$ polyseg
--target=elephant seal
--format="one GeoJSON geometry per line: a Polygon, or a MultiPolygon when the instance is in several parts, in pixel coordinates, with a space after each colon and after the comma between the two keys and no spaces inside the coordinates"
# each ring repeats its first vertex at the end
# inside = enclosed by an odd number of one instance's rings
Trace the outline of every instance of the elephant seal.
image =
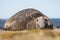
{"type": "Polygon", "coordinates": [[[3,28],[2,27],[3,30],[14,31],[26,30],[37,29],[45,28],[52,29],[53,27],[53,25],[50,19],[45,15],[39,11],[35,9],[31,8],[27,8],[29,9],[25,9],[18,12],[6,21],[6,22],[3,28]]]}

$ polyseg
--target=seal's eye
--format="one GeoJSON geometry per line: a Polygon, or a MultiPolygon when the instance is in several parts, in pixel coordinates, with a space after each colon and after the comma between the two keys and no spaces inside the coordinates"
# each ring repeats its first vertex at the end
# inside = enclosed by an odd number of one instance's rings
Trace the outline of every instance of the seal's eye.
{"type": "Polygon", "coordinates": [[[47,21],[47,19],[43,19],[46,21],[47,21]]]}

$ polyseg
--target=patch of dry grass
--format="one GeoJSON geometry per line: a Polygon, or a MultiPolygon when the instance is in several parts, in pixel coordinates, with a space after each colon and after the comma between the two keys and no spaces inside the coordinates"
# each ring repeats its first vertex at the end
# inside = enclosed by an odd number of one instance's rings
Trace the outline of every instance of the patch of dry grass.
{"type": "Polygon", "coordinates": [[[0,40],[60,40],[60,31],[59,33],[60,29],[52,29],[54,30],[48,29],[50,30],[46,29],[42,29],[40,30],[31,30],[19,31],[0,31],[0,40]]]}

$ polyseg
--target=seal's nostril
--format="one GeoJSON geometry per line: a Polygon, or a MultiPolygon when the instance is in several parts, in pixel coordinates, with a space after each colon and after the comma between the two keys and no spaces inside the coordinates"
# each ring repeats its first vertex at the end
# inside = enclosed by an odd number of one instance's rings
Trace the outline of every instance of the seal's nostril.
{"type": "Polygon", "coordinates": [[[48,28],[48,20],[47,19],[43,19],[45,20],[45,28],[48,28]]]}

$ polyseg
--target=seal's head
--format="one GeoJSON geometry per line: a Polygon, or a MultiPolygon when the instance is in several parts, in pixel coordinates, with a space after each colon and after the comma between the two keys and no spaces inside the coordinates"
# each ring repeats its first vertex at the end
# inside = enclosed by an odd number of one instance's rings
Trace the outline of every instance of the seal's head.
{"type": "Polygon", "coordinates": [[[49,17],[44,16],[40,16],[42,17],[39,17],[35,19],[36,23],[37,26],[35,27],[40,28],[45,28],[52,29],[53,28],[53,24],[52,23],[48,18],[49,17]]]}

